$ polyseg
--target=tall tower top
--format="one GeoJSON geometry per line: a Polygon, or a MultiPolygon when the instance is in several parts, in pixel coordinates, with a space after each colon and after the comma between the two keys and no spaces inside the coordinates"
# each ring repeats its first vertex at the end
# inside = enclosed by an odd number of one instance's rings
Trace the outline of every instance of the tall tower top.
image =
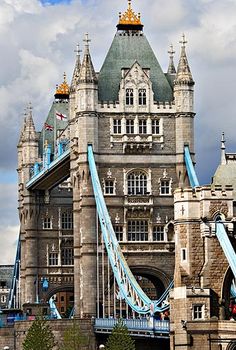
{"type": "Polygon", "coordinates": [[[168,52],[170,56],[169,56],[170,58],[168,70],[168,74],[176,74],[176,71],[174,63],[174,56],[175,52],[173,48],[173,47],[172,43],[170,46],[170,50],[168,52]]]}
{"type": "Polygon", "coordinates": [[[69,86],[66,79],[66,73],[64,72],[63,78],[64,76],[63,82],[58,86],[57,86],[56,90],[55,95],[54,95],[56,99],[68,99],[69,97],[69,86]]]}
{"type": "Polygon", "coordinates": [[[226,142],[225,140],[225,136],[224,132],[222,132],[221,143],[221,164],[226,164],[226,155],[225,148],[226,150],[225,142],[226,142]]]}
{"type": "Polygon", "coordinates": [[[86,32],[84,40],[85,44],[85,47],[83,60],[80,71],[79,76],[78,82],[85,83],[97,83],[97,78],[96,73],[94,69],[90,54],[89,47],[89,42],[91,41],[88,36],[88,32],[87,34],[86,32]]]}
{"type": "Polygon", "coordinates": [[[185,48],[186,48],[187,41],[184,33],[182,36],[182,40],[180,41],[181,45],[181,54],[177,70],[177,76],[176,74],[175,84],[185,84],[194,85],[194,83],[189,65],[187,57],[185,48]]]}
{"type": "Polygon", "coordinates": [[[141,22],[141,17],[140,13],[136,14],[135,13],[132,8],[131,5],[131,0],[128,0],[128,9],[122,14],[120,11],[119,16],[119,22],[117,26],[117,29],[120,30],[142,30],[143,28],[143,26],[141,22]]]}
{"type": "Polygon", "coordinates": [[[75,50],[74,51],[76,54],[76,61],[74,70],[72,78],[70,92],[74,92],[78,83],[78,80],[81,66],[81,62],[80,55],[82,51],[80,48],[80,47],[79,43],[78,43],[75,50]]]}

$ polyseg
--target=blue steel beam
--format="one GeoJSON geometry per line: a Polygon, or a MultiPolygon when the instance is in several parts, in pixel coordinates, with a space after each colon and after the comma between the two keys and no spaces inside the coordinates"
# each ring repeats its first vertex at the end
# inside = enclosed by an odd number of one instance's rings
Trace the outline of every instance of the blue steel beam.
{"type": "Polygon", "coordinates": [[[184,157],[187,171],[189,180],[190,182],[191,187],[194,187],[192,188],[199,186],[199,184],[195,170],[193,164],[190,153],[189,148],[190,147],[186,146],[184,148],[184,157]]]}
{"type": "Polygon", "coordinates": [[[216,235],[223,250],[231,269],[233,273],[235,280],[236,278],[236,255],[228,236],[227,232],[226,232],[224,224],[221,222],[216,222],[216,235]]]}
{"type": "Polygon", "coordinates": [[[20,240],[20,234],[19,236],[17,246],[16,256],[14,266],[12,279],[11,286],[9,293],[8,308],[13,308],[15,307],[14,302],[15,297],[16,299],[17,291],[17,281],[19,280],[20,268],[20,253],[21,249],[20,240]]]}
{"type": "Polygon", "coordinates": [[[152,300],[146,295],[137,282],[128,265],[121,250],[114,231],[103,195],[97,171],[94,157],[92,147],[90,144],[88,147],[88,159],[94,193],[98,215],[105,245],[113,272],[120,291],[127,304],[136,312],[142,314],[161,312],[169,308],[168,304],[164,306],[159,306],[161,302],[165,299],[173,285],[173,281],[169,286],[161,298],[155,301],[152,300]]]}

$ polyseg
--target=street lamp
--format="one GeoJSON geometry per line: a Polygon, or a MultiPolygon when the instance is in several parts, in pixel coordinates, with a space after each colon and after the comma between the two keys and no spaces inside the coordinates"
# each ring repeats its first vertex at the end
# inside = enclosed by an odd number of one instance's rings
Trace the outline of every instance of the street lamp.
{"type": "Polygon", "coordinates": [[[10,349],[9,346],[6,346],[2,349],[5,350],[9,350],[10,349]]]}
{"type": "Polygon", "coordinates": [[[100,346],[99,344],[99,350],[101,350],[105,349],[105,347],[102,343],[100,346]]]}

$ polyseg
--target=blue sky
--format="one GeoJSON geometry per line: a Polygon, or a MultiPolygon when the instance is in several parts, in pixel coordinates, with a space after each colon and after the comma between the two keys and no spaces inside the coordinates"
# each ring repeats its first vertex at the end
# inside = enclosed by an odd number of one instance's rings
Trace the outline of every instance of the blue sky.
{"type": "MultiPolygon", "coordinates": [[[[0,147],[2,151],[0,155],[0,263],[12,263],[14,259],[15,244],[19,229],[17,206],[17,145],[24,115],[24,109],[31,100],[34,119],[37,130],[41,129],[53,99],[56,84],[61,84],[64,70],[70,81],[75,61],[75,49],[78,42],[83,46],[84,33],[88,32],[91,39],[91,54],[96,71],[99,71],[114,36],[119,13],[127,9],[127,0],[74,0],[70,1],[54,0],[0,0],[0,45],[1,49],[0,64],[0,87],[1,103],[0,126],[0,147]]],[[[221,132],[225,131],[227,151],[236,152],[235,127],[235,110],[234,106],[236,85],[236,38],[235,23],[236,1],[228,0],[131,0],[134,10],[141,13],[145,33],[164,71],[168,70],[168,45],[173,44],[176,52],[175,57],[176,65],[179,57],[180,49],[179,39],[184,31],[188,40],[187,53],[195,83],[195,140],[197,167],[200,183],[209,183],[219,162],[221,132]]]]}

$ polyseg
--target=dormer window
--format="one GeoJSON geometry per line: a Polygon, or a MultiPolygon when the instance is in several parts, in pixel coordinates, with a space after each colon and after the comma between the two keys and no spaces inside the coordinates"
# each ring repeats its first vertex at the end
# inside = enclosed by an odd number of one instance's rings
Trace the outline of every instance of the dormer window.
{"type": "Polygon", "coordinates": [[[139,89],[138,93],[139,95],[139,105],[146,105],[147,98],[146,95],[146,89],[139,89]]]}
{"type": "Polygon", "coordinates": [[[126,105],[134,105],[134,93],[133,89],[126,89],[126,105]]]}

